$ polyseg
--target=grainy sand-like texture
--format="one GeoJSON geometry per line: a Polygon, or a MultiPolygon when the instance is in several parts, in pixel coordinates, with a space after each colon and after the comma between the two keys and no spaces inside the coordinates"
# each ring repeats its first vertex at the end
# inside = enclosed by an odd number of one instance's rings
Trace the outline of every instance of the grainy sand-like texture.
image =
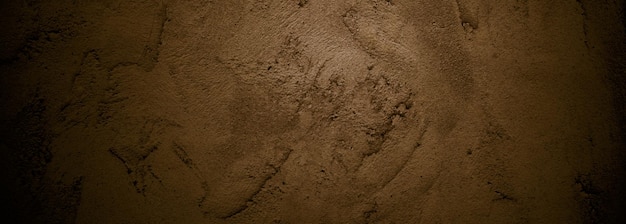
{"type": "Polygon", "coordinates": [[[24,0],[0,2],[0,45],[0,144],[1,198],[7,223],[590,223],[625,223],[626,69],[625,0],[556,0],[442,0],[236,0],[230,1],[124,0],[24,0]]]}

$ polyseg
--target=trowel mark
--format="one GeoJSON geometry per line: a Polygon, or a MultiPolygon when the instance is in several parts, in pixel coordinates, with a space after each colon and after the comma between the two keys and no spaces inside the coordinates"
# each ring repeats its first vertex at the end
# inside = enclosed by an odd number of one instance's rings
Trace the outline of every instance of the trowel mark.
{"type": "Polygon", "coordinates": [[[134,132],[130,132],[130,134],[135,134],[139,136],[138,138],[125,144],[116,146],[109,148],[108,152],[122,163],[125,167],[133,185],[137,192],[145,195],[146,189],[153,183],[161,184],[162,181],[157,174],[153,171],[151,162],[149,160],[153,154],[161,148],[161,143],[158,139],[162,138],[164,131],[174,127],[181,127],[179,123],[161,118],[157,118],[155,119],[149,119],[144,122],[143,126],[134,132]]]}
{"type": "Polygon", "coordinates": [[[254,202],[254,198],[264,189],[270,180],[280,173],[283,165],[289,158],[293,150],[285,147],[276,147],[271,149],[260,150],[233,163],[230,169],[211,191],[202,202],[201,207],[205,210],[205,214],[209,214],[215,217],[223,219],[229,219],[245,211],[254,202]]]}
{"type": "Polygon", "coordinates": [[[137,64],[141,66],[147,71],[151,71],[154,67],[158,61],[158,58],[160,54],[160,48],[162,44],[162,39],[166,24],[169,20],[167,12],[168,8],[166,3],[160,2],[158,8],[158,10],[155,15],[155,18],[150,31],[149,37],[146,41],[142,55],[142,57],[137,64]]]}
{"type": "Polygon", "coordinates": [[[461,21],[461,25],[467,30],[471,30],[478,29],[479,24],[474,12],[470,9],[469,4],[464,0],[456,0],[456,3],[458,7],[459,14],[459,18],[461,21]]]}
{"type": "Polygon", "coordinates": [[[385,147],[386,149],[379,152],[368,157],[362,163],[356,173],[357,177],[367,186],[376,186],[377,189],[383,189],[391,182],[398,177],[400,173],[404,170],[416,153],[422,146],[422,141],[430,123],[428,120],[422,120],[418,125],[413,127],[403,134],[402,140],[390,146],[385,147]]]}
{"type": "Polygon", "coordinates": [[[127,175],[131,178],[131,182],[137,193],[145,194],[147,188],[155,179],[159,184],[161,180],[154,172],[151,165],[146,163],[145,160],[154,152],[159,148],[156,144],[152,146],[148,146],[146,147],[142,146],[137,149],[132,147],[114,148],[109,148],[109,153],[123,163],[127,170],[127,175]]]}

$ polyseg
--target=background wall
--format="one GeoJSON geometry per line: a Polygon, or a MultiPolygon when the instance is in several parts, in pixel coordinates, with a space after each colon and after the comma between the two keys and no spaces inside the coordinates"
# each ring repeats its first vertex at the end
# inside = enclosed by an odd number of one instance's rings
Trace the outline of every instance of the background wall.
{"type": "Polygon", "coordinates": [[[620,223],[624,221],[624,168],[626,129],[625,26],[624,1],[559,0],[555,1],[521,0],[453,0],[439,1],[377,0],[357,1],[291,0],[179,1],[175,0],[99,1],[76,0],[40,1],[1,2],[0,106],[0,143],[3,202],[10,207],[6,217],[28,222],[63,223],[582,223],[620,223]]]}

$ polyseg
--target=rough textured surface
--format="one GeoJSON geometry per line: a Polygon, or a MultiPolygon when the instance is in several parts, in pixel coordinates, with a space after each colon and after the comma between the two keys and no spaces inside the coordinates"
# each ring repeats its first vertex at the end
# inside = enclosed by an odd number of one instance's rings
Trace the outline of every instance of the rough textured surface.
{"type": "Polygon", "coordinates": [[[2,1],[0,18],[2,24],[0,70],[2,202],[11,207],[6,215],[23,222],[68,223],[539,223],[623,223],[625,142],[626,56],[624,1],[561,0],[557,1],[521,0],[451,0],[443,1],[375,0],[359,1],[291,0],[179,1],[175,0],[39,1],[2,1]]]}

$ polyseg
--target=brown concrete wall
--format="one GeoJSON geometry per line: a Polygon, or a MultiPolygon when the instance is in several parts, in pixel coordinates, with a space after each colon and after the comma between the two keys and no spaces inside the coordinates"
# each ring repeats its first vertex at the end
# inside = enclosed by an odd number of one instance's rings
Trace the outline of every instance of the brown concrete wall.
{"type": "Polygon", "coordinates": [[[101,1],[58,0],[1,2],[0,106],[0,139],[3,203],[11,207],[6,217],[29,223],[505,223],[620,223],[624,221],[624,159],[626,146],[625,1],[451,0],[442,1],[376,0],[359,1],[293,0],[179,1],[175,0],[101,1]]]}

